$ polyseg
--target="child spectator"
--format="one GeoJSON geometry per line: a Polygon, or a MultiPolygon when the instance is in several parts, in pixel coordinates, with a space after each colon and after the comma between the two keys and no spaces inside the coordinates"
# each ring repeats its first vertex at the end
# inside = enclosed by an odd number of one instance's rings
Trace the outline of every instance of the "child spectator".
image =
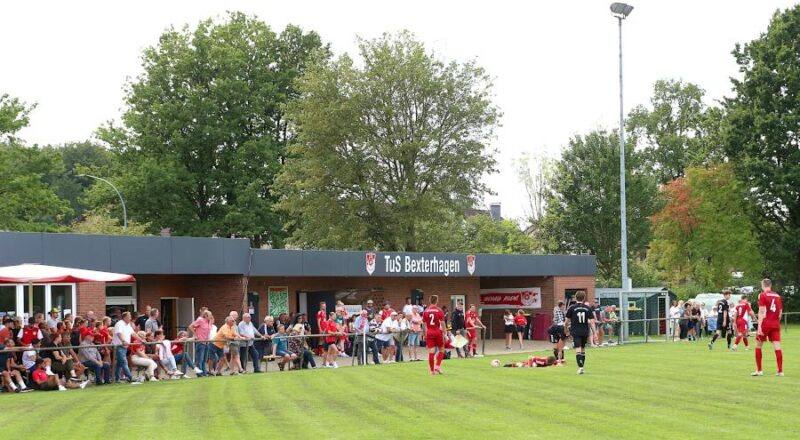
{"type": "Polygon", "coordinates": [[[155,345],[157,352],[158,358],[167,370],[167,374],[174,379],[180,378],[183,374],[177,370],[177,366],[176,361],[172,352],[171,342],[169,340],[165,339],[163,330],[156,330],[154,334],[155,341],[160,343],[155,345]]]}
{"type": "Polygon", "coordinates": [[[186,331],[180,331],[178,334],[178,338],[176,341],[172,341],[171,350],[176,363],[182,365],[182,372],[185,376],[187,366],[195,371],[198,376],[202,375],[203,371],[193,363],[193,361],[189,354],[185,351],[184,346],[186,341],[191,341],[186,331]]]}

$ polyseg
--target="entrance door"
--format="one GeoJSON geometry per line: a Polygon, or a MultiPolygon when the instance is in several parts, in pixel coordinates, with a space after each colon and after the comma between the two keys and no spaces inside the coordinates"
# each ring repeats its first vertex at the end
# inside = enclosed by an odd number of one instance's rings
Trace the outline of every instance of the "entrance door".
{"type": "Polygon", "coordinates": [[[194,320],[195,319],[194,302],[194,298],[178,298],[177,301],[176,326],[176,330],[179,331],[187,330],[194,320]]]}
{"type": "Polygon", "coordinates": [[[170,340],[175,339],[176,332],[177,298],[161,298],[161,306],[160,315],[161,325],[166,338],[170,340]]]}
{"type": "Polygon", "coordinates": [[[308,311],[307,315],[312,327],[312,331],[316,334],[321,333],[317,325],[316,318],[317,313],[320,309],[319,305],[323,300],[326,304],[327,312],[335,311],[336,300],[334,291],[303,292],[297,291],[298,305],[302,296],[305,296],[306,300],[306,307],[308,311]],[[305,293],[305,295],[301,295],[301,293],[305,293]]]}

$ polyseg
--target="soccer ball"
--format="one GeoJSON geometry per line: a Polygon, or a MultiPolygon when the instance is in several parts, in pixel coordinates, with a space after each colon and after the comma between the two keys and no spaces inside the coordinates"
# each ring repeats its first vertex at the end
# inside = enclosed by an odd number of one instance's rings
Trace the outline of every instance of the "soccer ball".
{"type": "Polygon", "coordinates": [[[491,361],[491,366],[494,367],[500,367],[501,364],[499,360],[495,359],[491,361]]]}

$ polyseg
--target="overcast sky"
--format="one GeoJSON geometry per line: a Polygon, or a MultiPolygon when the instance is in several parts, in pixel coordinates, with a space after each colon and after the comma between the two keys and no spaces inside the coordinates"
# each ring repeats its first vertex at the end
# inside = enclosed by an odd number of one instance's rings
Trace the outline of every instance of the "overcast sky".
{"type": "MultiPolygon", "coordinates": [[[[511,2],[417,0],[389,1],[208,1],[43,1],[0,2],[2,61],[0,91],[38,105],[21,137],[30,143],[47,144],[88,139],[102,122],[118,118],[122,104],[122,88],[126,80],[141,73],[139,57],[143,48],[155,44],[161,32],[171,25],[195,24],[202,19],[222,15],[229,9],[257,15],[279,32],[289,22],[319,33],[336,53],[355,53],[355,36],[374,37],[385,31],[408,29],[447,60],[476,59],[495,79],[496,102],[505,114],[494,145],[498,152],[499,173],[489,177],[487,182],[497,194],[486,198],[486,202],[502,202],[504,217],[523,216],[522,188],[513,172],[516,159],[523,153],[556,157],[571,135],[602,127],[618,127],[618,26],[608,9],[611,0],[511,2]]],[[[654,82],[660,78],[680,78],[703,86],[710,103],[730,93],[729,77],[738,73],[731,52],[737,42],[749,42],[765,30],[774,11],[792,6],[794,1],[766,0],[630,0],[635,9],[623,26],[625,66],[625,111],[648,100],[654,82]]]]}

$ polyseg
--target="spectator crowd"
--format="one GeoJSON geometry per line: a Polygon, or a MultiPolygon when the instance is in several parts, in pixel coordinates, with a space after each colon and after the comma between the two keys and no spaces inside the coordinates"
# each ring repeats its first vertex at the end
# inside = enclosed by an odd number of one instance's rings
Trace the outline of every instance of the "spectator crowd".
{"type": "MultiPolygon", "coordinates": [[[[267,315],[261,323],[253,322],[251,314],[234,311],[219,319],[205,306],[187,329],[178,331],[174,338],[168,338],[173,330],[163,328],[159,310],[148,306],[135,316],[128,312],[101,317],[90,311],[81,316],[63,315],[56,308],[46,316],[38,312],[24,323],[22,317],[4,317],[0,334],[0,388],[13,393],[86,388],[91,382],[100,387],[112,383],[137,385],[146,382],[265,372],[267,362],[275,362],[280,371],[297,369],[338,368],[340,359],[354,357],[353,363],[384,364],[408,361],[420,361],[419,352],[425,344],[425,327],[421,319],[425,304],[412,304],[408,297],[402,308],[396,311],[388,301],[377,309],[372,299],[366,302],[359,313],[351,316],[343,303],[337,302],[334,310],[329,312],[326,303],[322,303],[313,323],[318,333],[312,333],[312,323],[304,313],[282,313],[276,317],[267,315]]],[[[444,307],[448,328],[448,340],[453,342],[458,334],[466,340],[466,344],[448,345],[460,357],[480,356],[477,351],[480,330],[485,328],[471,305],[466,309],[460,302],[451,313],[444,307]]]]}

